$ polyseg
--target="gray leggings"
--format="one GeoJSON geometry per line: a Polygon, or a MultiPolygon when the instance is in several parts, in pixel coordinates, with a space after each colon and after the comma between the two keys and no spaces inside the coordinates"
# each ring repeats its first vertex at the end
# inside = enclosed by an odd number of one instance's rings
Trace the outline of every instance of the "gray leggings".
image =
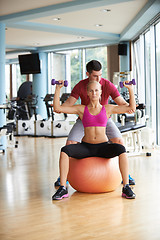
{"type": "MultiPolygon", "coordinates": [[[[70,141],[81,142],[82,139],[84,135],[84,128],[81,120],[79,119],[77,119],[77,120],[70,132],[68,136],[68,139],[66,140],[70,141]]],[[[109,118],[107,123],[106,130],[106,134],[109,140],[113,138],[122,138],[122,136],[119,130],[115,124],[112,120],[113,119],[109,118]]]]}

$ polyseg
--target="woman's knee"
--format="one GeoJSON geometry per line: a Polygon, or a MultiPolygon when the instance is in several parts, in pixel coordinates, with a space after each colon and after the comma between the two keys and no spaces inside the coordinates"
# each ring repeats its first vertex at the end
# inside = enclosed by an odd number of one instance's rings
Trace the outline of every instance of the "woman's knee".
{"type": "Polygon", "coordinates": [[[113,143],[115,143],[119,144],[124,145],[123,139],[121,138],[113,138],[109,140],[113,143]]]}
{"type": "Polygon", "coordinates": [[[66,143],[66,145],[74,144],[78,144],[78,142],[70,140],[67,140],[66,143]]]}
{"type": "Polygon", "coordinates": [[[63,152],[67,154],[69,157],[69,151],[67,146],[63,146],[61,149],[61,154],[63,152]]]}
{"type": "Polygon", "coordinates": [[[121,144],[114,143],[112,146],[112,150],[115,155],[118,156],[122,154],[122,153],[126,153],[126,148],[121,144]]]}
{"type": "Polygon", "coordinates": [[[123,145],[119,144],[114,144],[116,145],[115,148],[116,150],[117,148],[117,156],[121,155],[122,153],[126,153],[126,149],[123,145]]]}

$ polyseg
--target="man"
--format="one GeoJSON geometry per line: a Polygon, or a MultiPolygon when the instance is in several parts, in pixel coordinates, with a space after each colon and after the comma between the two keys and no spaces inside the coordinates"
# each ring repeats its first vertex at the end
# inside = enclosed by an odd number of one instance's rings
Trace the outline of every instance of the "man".
{"type": "MultiPolygon", "coordinates": [[[[86,66],[86,70],[87,70],[86,74],[88,78],[80,81],[78,84],[76,84],[72,91],[70,96],[63,105],[66,106],[72,106],[75,104],[79,97],[81,98],[81,104],[86,105],[90,104],[89,103],[89,98],[87,95],[87,85],[89,81],[96,81],[100,83],[102,87],[101,104],[104,105],[108,104],[108,100],[110,95],[114,101],[117,105],[128,105],[128,104],[120,95],[120,94],[115,86],[110,81],[103,78],[102,77],[102,66],[100,62],[96,60],[91,60],[93,61],[88,62],[86,66]]],[[[114,143],[118,143],[123,145],[123,141],[122,136],[119,130],[111,118],[109,118],[107,123],[106,130],[106,134],[109,140],[110,141],[114,143]]],[[[79,118],[69,134],[66,144],[66,145],[73,144],[81,142],[81,140],[84,134],[84,130],[82,122],[79,118]]],[[[129,184],[131,185],[135,185],[135,182],[133,178],[129,175],[129,184]]],[[[55,186],[60,186],[60,179],[59,177],[55,183],[55,186]]]]}

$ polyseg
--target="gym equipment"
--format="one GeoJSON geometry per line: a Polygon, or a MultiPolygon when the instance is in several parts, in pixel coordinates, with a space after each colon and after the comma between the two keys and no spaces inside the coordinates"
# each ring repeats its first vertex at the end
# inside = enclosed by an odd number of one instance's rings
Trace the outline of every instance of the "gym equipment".
{"type": "MultiPolygon", "coordinates": [[[[7,148],[15,147],[16,149],[18,146],[18,141],[15,140],[14,135],[15,129],[16,131],[16,126],[15,121],[7,121],[7,123],[1,127],[0,128],[0,140],[1,138],[1,137],[6,136],[7,138],[6,137],[7,141],[7,145],[6,143],[7,148]]],[[[10,109],[11,109],[10,106],[11,106],[10,102],[5,103],[7,104],[0,105],[0,109],[4,109],[5,112],[7,109],[7,115],[10,109]]],[[[4,147],[4,149],[0,150],[1,153],[1,150],[4,154],[5,152],[5,146],[3,146],[4,145],[0,143],[0,147],[2,148],[4,147]]],[[[15,115],[14,113],[12,117],[15,117],[15,115]]]]}
{"type": "Polygon", "coordinates": [[[37,106],[38,100],[38,96],[37,96],[34,94],[30,95],[28,95],[27,98],[24,99],[25,104],[26,106],[28,117],[28,119],[32,119],[31,118],[34,114],[35,120],[37,120],[37,116],[36,109],[38,108],[37,106]]]}
{"type": "Polygon", "coordinates": [[[3,145],[1,142],[1,137],[6,135],[7,129],[0,128],[0,147],[2,147],[2,148],[1,150],[0,148],[0,153],[5,153],[5,149],[3,149],[4,146],[3,145]]]}
{"type": "Polygon", "coordinates": [[[50,119],[54,120],[54,119],[53,104],[50,104],[50,102],[53,103],[54,95],[55,94],[46,94],[45,98],[42,100],[45,102],[47,114],[48,119],[50,119]]]}
{"type": "Polygon", "coordinates": [[[37,120],[37,112],[36,114],[37,104],[38,100],[36,99],[39,97],[33,94],[34,95],[28,95],[27,98],[24,99],[25,109],[26,107],[27,118],[25,119],[19,119],[17,120],[16,129],[16,135],[21,136],[35,136],[35,134],[36,128],[35,123],[37,120]]]}
{"type": "Polygon", "coordinates": [[[152,138],[151,135],[149,136],[144,135],[144,132],[146,132],[146,126],[147,116],[144,111],[145,107],[146,107],[144,103],[138,103],[138,105],[135,112],[131,114],[126,113],[124,114],[118,114],[118,121],[116,124],[122,134],[123,140],[124,140],[124,144],[127,150],[128,154],[132,156],[139,155],[143,155],[146,153],[145,152],[141,150],[147,145],[150,145],[148,148],[151,148],[152,143],[151,145],[149,144],[149,143],[152,138]]]}
{"type": "MultiPolygon", "coordinates": [[[[62,104],[69,98],[70,94],[71,93],[63,93],[60,99],[60,100],[62,103],[62,104]]],[[[65,119],[66,119],[68,115],[65,113],[64,114],[65,119]]]]}
{"type": "Polygon", "coordinates": [[[39,136],[50,137],[53,135],[53,122],[51,120],[47,120],[43,119],[44,120],[39,120],[35,122],[35,127],[36,125],[35,130],[35,136],[39,136]]]}
{"type": "Polygon", "coordinates": [[[67,120],[68,119],[64,120],[61,120],[53,121],[53,136],[56,137],[64,137],[68,136],[69,133],[76,121],[76,119],[71,120],[67,120]]]}
{"type": "Polygon", "coordinates": [[[117,87],[119,87],[119,82],[122,81],[130,81],[131,79],[131,77],[132,73],[127,71],[123,71],[125,72],[114,72],[113,77],[113,84],[117,87]]]}
{"type": "MultiPolygon", "coordinates": [[[[125,84],[128,85],[132,85],[130,84],[136,85],[135,79],[132,79],[132,80],[125,84]]],[[[120,82],[119,84],[122,89],[124,87],[123,82],[120,82]]]]}
{"type": "Polygon", "coordinates": [[[50,103],[53,103],[54,94],[46,94],[45,98],[42,100],[45,102],[47,114],[47,119],[45,119],[37,120],[35,123],[35,127],[36,127],[35,131],[35,135],[38,136],[44,136],[49,137],[53,136],[53,122],[54,118],[53,105],[50,103]]]}
{"type": "MultiPolygon", "coordinates": [[[[54,113],[53,110],[53,105],[50,103],[53,103],[54,94],[47,94],[44,99],[43,101],[45,102],[47,114],[48,119],[36,120],[35,123],[35,135],[37,136],[56,137],[67,137],[71,129],[75,123],[77,118],[77,116],[72,114],[66,114],[60,113],[62,114],[54,113]]],[[[61,102],[64,103],[70,95],[70,93],[63,93],[60,99],[61,102]]]]}
{"type": "Polygon", "coordinates": [[[34,136],[35,134],[35,121],[30,119],[31,120],[18,120],[16,124],[16,135],[19,136],[34,136]]]}
{"type": "Polygon", "coordinates": [[[111,158],[89,157],[88,158],[78,159],[74,158],[70,158],[70,160],[68,178],[67,178],[71,186],[75,189],[80,192],[95,193],[100,193],[113,191],[120,185],[121,181],[121,175],[119,170],[118,157],[112,158],[111,158]]]}
{"type": "MultiPolygon", "coordinates": [[[[58,85],[62,84],[58,82],[60,81],[57,81],[54,79],[51,80],[51,85],[60,84],[58,85]]],[[[64,86],[67,87],[68,85],[68,81],[66,79],[64,82],[64,86]]]]}
{"type": "MultiPolygon", "coordinates": [[[[61,116],[62,118],[62,115],[58,114],[55,113],[54,117],[53,126],[53,136],[56,137],[64,137],[68,136],[69,133],[75,123],[77,119],[77,115],[73,114],[65,114],[65,113],[63,114],[63,119],[60,119],[61,116]],[[60,118],[58,120],[57,117],[59,117],[60,118]]],[[[61,102],[63,103],[67,100],[70,95],[70,93],[63,93],[60,99],[61,102]]]]}
{"type": "MultiPolygon", "coordinates": [[[[13,147],[18,148],[18,141],[14,139],[14,135],[15,127],[14,123],[8,123],[2,127],[0,127],[0,140],[2,136],[6,136],[7,138],[7,148],[9,148],[13,147]]],[[[4,154],[5,150],[5,149],[1,150],[0,151],[2,151],[4,154]]],[[[0,144],[1,147],[3,147],[3,144],[0,144]]]]}
{"type": "Polygon", "coordinates": [[[25,120],[29,119],[28,117],[26,103],[25,104],[25,99],[30,95],[32,95],[32,82],[28,81],[26,81],[22,83],[19,88],[17,92],[17,100],[16,102],[18,109],[17,108],[18,119],[22,119],[25,120]]]}

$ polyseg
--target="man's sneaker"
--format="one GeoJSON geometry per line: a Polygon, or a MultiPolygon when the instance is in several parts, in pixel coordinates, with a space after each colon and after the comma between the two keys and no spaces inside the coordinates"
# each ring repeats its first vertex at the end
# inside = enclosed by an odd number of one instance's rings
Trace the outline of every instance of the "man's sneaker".
{"type": "Polygon", "coordinates": [[[65,198],[69,197],[68,191],[64,186],[60,186],[58,190],[56,192],[52,197],[52,200],[62,200],[60,199],[65,198]]]}
{"type": "Polygon", "coordinates": [[[133,194],[133,192],[129,185],[127,184],[123,187],[122,192],[122,197],[124,197],[128,199],[134,199],[136,196],[134,192],[133,194]]]}
{"type": "MultiPolygon", "coordinates": [[[[135,181],[129,174],[129,185],[135,185],[135,181]]],[[[123,181],[120,183],[123,184],[123,181]]]]}
{"type": "Polygon", "coordinates": [[[129,185],[135,185],[135,181],[129,174],[129,185]]]}
{"type": "MultiPolygon", "coordinates": [[[[55,188],[56,187],[60,186],[60,178],[59,176],[54,184],[55,188]]],[[[66,184],[69,184],[68,180],[67,182],[66,180],[66,184]]]]}

